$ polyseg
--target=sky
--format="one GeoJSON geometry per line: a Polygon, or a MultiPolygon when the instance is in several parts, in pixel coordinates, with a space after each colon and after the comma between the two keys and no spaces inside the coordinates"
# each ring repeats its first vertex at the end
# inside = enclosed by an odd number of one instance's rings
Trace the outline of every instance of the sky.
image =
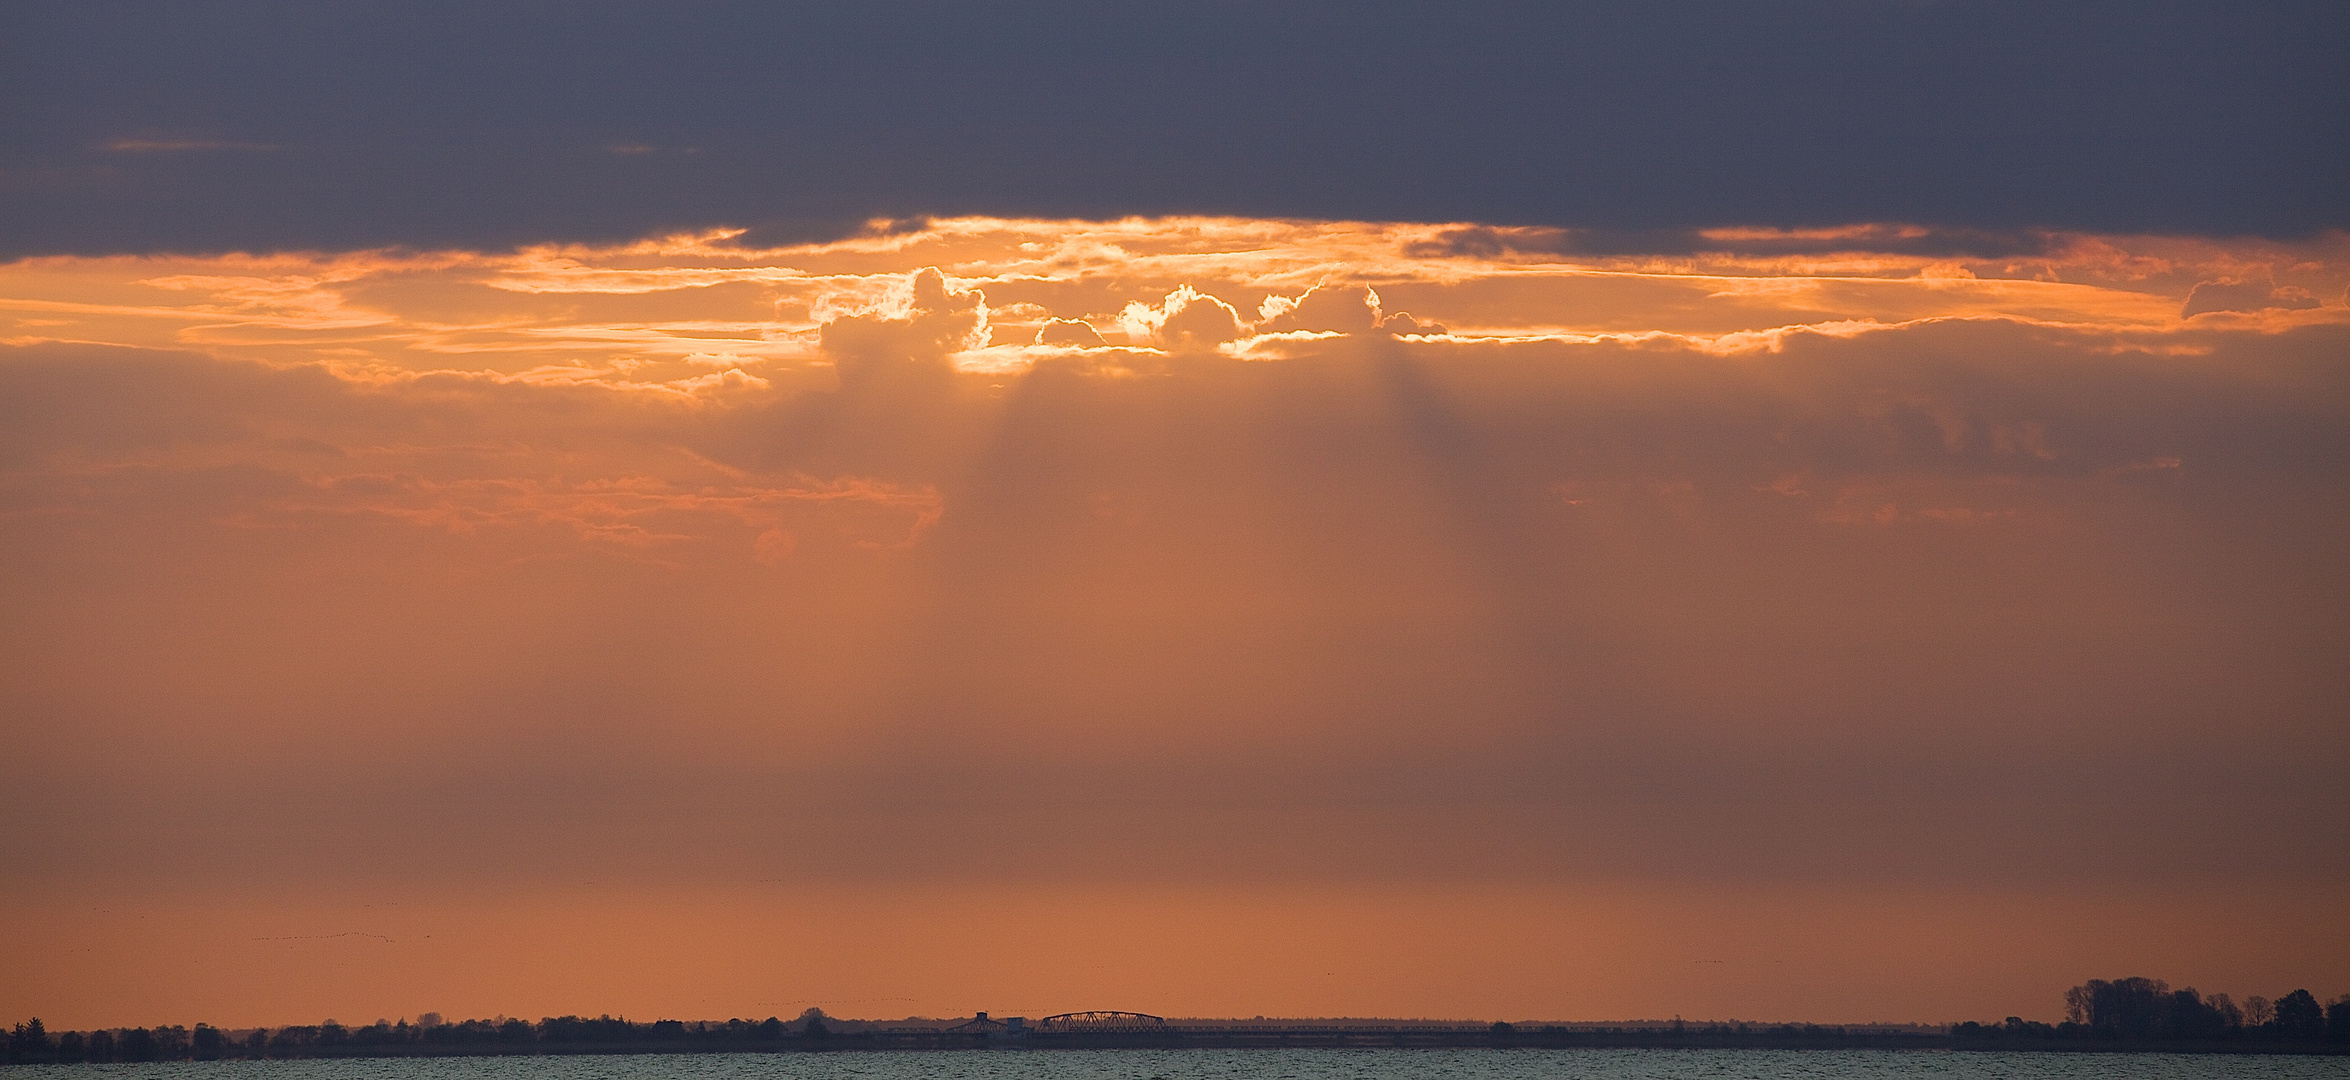
{"type": "Polygon", "coordinates": [[[2059,1018],[2065,986],[2138,974],[2239,996],[2348,992],[2350,755],[2350,159],[2339,5],[1852,3],[1416,8],[473,5],[372,11],[288,5],[8,4],[0,44],[0,686],[0,1023],[270,1025],[443,1015],[933,1016],[1131,1009],[1164,1015],[1863,1021],[2059,1018]]]}

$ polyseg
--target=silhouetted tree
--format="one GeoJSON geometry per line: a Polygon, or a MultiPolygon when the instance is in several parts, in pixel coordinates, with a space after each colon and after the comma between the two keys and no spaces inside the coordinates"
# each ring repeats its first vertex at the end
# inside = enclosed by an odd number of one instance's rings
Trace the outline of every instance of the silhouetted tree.
{"type": "Polygon", "coordinates": [[[289,1025],[278,1030],[270,1044],[273,1048],[293,1050],[306,1048],[316,1043],[319,1027],[306,1025],[289,1025]]]}
{"type": "Polygon", "coordinates": [[[155,1060],[157,1055],[156,1040],[151,1032],[144,1028],[126,1028],[120,1030],[117,1054],[121,1061],[142,1062],[155,1060]]]}
{"type": "Polygon", "coordinates": [[[2267,998],[2257,995],[2251,995],[2244,1001],[2243,1008],[2246,1026],[2257,1028],[2266,1027],[2274,1018],[2275,1014],[2273,1005],[2267,998]]]}
{"type": "Polygon", "coordinates": [[[2214,1039],[2223,1036],[2227,1027],[2223,1014],[2191,987],[2173,993],[2169,1004],[2168,1013],[2160,1027],[2161,1033],[2171,1038],[2188,1039],[2214,1039]]]}
{"type": "Polygon", "coordinates": [[[2280,1034],[2288,1038],[2303,1039],[2323,1038],[2325,1023],[2324,1012],[2313,995],[2307,989],[2297,989],[2275,1002],[2275,1021],[2280,1034]]]}
{"type": "Polygon", "coordinates": [[[193,1029],[191,1046],[194,1057],[200,1060],[216,1060],[220,1055],[223,1045],[223,1039],[220,1030],[204,1023],[198,1023],[193,1029]]]}
{"type": "Polygon", "coordinates": [[[433,1041],[456,1043],[468,1043],[494,1041],[497,1036],[497,1027],[488,1020],[470,1019],[456,1024],[436,1027],[427,1034],[433,1041]]]}
{"type": "Polygon", "coordinates": [[[110,1062],[117,1059],[119,1052],[118,1041],[115,1033],[109,1030],[100,1029],[90,1033],[86,1052],[87,1060],[98,1062],[110,1062]]]}
{"type": "Polygon", "coordinates": [[[825,1014],[818,1008],[811,1007],[803,1012],[801,1019],[803,1036],[813,1038],[823,1038],[830,1035],[830,1030],[826,1022],[825,1014]]]}
{"type": "Polygon", "coordinates": [[[2350,993],[2337,998],[2327,1006],[2326,1013],[2329,1039],[2338,1042],[2350,1042],[2350,993]]]}
{"type": "Polygon", "coordinates": [[[2083,1021],[2094,1036],[2101,1038],[2149,1038],[2161,1033],[2173,1002],[2168,986],[2160,980],[2133,977],[2114,981],[2090,980],[2067,993],[2068,1013],[2078,1007],[2083,1021]]]}
{"type": "Polygon", "coordinates": [[[634,1026],[605,1014],[593,1020],[572,1016],[543,1019],[538,1028],[539,1040],[550,1043],[621,1042],[635,1037],[634,1026]]]}
{"type": "Polygon", "coordinates": [[[179,1025],[157,1026],[152,1031],[156,1046],[156,1057],[161,1060],[183,1060],[191,1055],[190,1034],[187,1028],[179,1025]]]}
{"type": "Polygon", "coordinates": [[[2091,1011],[2096,988],[2105,985],[2103,980],[2090,980],[2089,982],[2070,988],[2065,992],[2066,1014],[2068,1022],[2083,1025],[2090,1024],[2091,1011]]]}
{"type": "Polygon", "coordinates": [[[16,1024],[8,1040],[8,1048],[14,1060],[29,1060],[29,1054],[45,1054],[52,1048],[43,1023],[37,1016],[26,1022],[16,1024]]]}
{"type": "Polygon", "coordinates": [[[2048,1024],[2034,1021],[2028,1021],[2016,1016],[2008,1016],[2000,1026],[2000,1035],[2009,1038],[2046,1038],[2055,1036],[2055,1029],[2048,1024]]]}

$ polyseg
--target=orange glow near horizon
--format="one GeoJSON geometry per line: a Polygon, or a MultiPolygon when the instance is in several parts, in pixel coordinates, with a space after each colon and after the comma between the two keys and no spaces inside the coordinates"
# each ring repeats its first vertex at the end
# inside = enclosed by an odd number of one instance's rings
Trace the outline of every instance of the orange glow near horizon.
{"type": "Polygon", "coordinates": [[[1656,341],[1731,354],[1771,349],[1787,333],[1851,334],[1950,319],[1991,319],[2101,333],[2138,345],[2198,329],[2274,329],[2340,323],[2350,239],[2330,236],[2298,245],[2056,236],[2031,258],[1970,259],[1831,250],[1830,240],[1898,239],[1922,230],[1875,227],[1807,231],[1711,230],[1709,239],[1814,241],[1821,249],[1808,255],[1564,256],[1445,242],[1470,227],[1193,219],[1101,223],[944,219],[916,232],[789,249],[733,248],[728,231],[610,248],[542,247],[509,254],[439,252],[28,259],[0,269],[0,308],[15,316],[7,343],[74,342],[191,349],[263,362],[325,364],[346,378],[468,373],[542,383],[589,383],[700,396],[763,388],[771,373],[824,364],[820,329],[841,316],[903,317],[910,306],[909,272],[934,266],[954,294],[991,297],[967,347],[950,351],[965,370],[1007,370],[1088,351],[1164,355],[1172,344],[1130,315],[1181,291],[1212,298],[1240,316],[1230,339],[1204,343],[1236,357],[1280,356],[1286,335],[1310,329],[1282,316],[1312,288],[1371,288],[1385,314],[1413,313],[1447,343],[1656,341]],[[2257,282],[2274,294],[2269,303],[2215,308],[2199,321],[2182,315],[2197,285],[2257,282]],[[1096,347],[1036,344],[1036,332],[1051,319],[1088,322],[1104,342],[1096,347]]]}
{"type": "Polygon", "coordinates": [[[1938,1021],[2053,1016],[2072,982],[2140,974],[2237,994],[2350,991],[2341,813],[2350,716],[2350,237],[2287,242],[2041,235],[1984,259],[1920,226],[1707,231],[1708,251],[1587,255],[1560,229],[1199,218],[1077,222],[967,218],[802,247],[745,249],[728,230],[605,248],[27,259],[0,268],[0,557],[9,560],[0,795],[0,1022],[270,1024],[443,1014],[880,1017],[1130,1008],[1165,1014],[1938,1021]]]}

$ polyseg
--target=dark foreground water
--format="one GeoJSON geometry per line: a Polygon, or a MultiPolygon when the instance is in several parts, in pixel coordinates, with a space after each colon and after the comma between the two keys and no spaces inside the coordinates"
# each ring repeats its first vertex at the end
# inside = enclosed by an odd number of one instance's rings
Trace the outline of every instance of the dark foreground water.
{"type": "Polygon", "coordinates": [[[2325,1057],[1895,1051],[1660,1050],[1459,1049],[1320,1049],[882,1052],[258,1061],[0,1066],[5,1080],[129,1078],[181,1080],[746,1080],[1583,1080],[1867,1080],[1920,1077],[1948,1080],[2163,1080],[2169,1078],[2274,1078],[2281,1080],[2350,1080],[2350,1057],[2325,1057]]]}

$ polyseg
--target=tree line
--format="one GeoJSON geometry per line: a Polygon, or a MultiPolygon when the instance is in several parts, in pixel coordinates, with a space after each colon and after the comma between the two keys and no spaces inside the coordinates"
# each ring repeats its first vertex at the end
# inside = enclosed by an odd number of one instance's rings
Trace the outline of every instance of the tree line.
{"type": "Polygon", "coordinates": [[[2076,1040],[2145,1043],[2248,1043],[2287,1044],[2350,1043],[2350,994],[2324,1005],[2307,989],[2297,989],[2273,1001],[2255,994],[2239,1002],[2224,992],[2205,996],[2192,986],[2173,991],[2164,980],[2134,977],[2116,980],[2093,979],[2069,989],[2065,994],[2066,1021],[2054,1025],[2011,1017],[1993,1025],[1970,1021],[1953,1027],[1952,1036],[1961,1041],[1991,1040],[2006,1041],[2076,1040]]]}
{"type": "Polygon", "coordinates": [[[6,1062],[127,1062],[421,1054],[509,1053],[543,1050],[591,1051],[598,1047],[701,1049],[752,1048],[791,1039],[824,1039],[829,1033],[821,1013],[812,1009],[796,1021],[731,1019],[723,1022],[635,1021],[611,1017],[550,1016],[537,1022],[505,1017],[448,1022],[429,1012],[413,1024],[404,1019],[351,1027],[334,1022],[230,1032],[207,1024],[49,1032],[39,1018],[15,1025],[6,1042],[6,1062]]]}
{"type": "MultiPolygon", "coordinates": [[[[502,1017],[448,1023],[435,1014],[350,1028],[330,1020],[320,1024],[230,1032],[207,1024],[49,1033],[38,1018],[14,1026],[0,1062],[115,1062],[368,1056],[812,1049],[840,1045],[931,1045],[930,1041],[835,1033],[820,1010],[810,1009],[797,1019],[632,1022],[623,1018],[564,1016],[531,1021],[502,1017]]],[[[2065,992],[2066,1020],[2055,1025],[2012,1016],[1992,1024],[1970,1021],[1950,1027],[1946,1036],[1916,1034],[1889,1040],[1884,1034],[1804,1025],[1761,1028],[1674,1024],[1664,1029],[1521,1028],[1498,1023],[1461,1045],[1626,1045],[1799,1046],[1876,1045],[2072,1049],[2176,1047],[2205,1050],[2350,1052],[2350,994],[2322,1005],[2306,988],[2273,1000],[2170,988],[2163,980],[2136,978],[2088,981],[2065,992]]]]}

